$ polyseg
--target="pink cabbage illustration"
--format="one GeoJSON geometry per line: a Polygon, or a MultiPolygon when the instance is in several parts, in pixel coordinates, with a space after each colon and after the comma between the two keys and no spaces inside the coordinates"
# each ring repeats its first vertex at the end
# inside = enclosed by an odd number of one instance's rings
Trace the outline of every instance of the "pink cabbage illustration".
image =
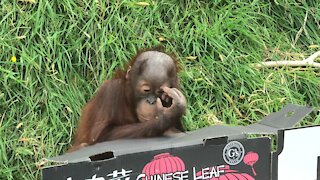
{"type": "Polygon", "coordinates": [[[170,153],[162,153],[162,154],[155,155],[152,161],[145,165],[145,166],[143,169],[142,173],[146,174],[146,176],[151,177],[149,176],[160,174],[172,173],[176,172],[180,172],[185,171],[185,165],[184,163],[179,157],[170,155],[170,153]]]}
{"type": "Polygon", "coordinates": [[[256,174],[255,170],[253,166],[259,159],[259,155],[256,153],[251,151],[249,152],[245,155],[243,160],[245,164],[251,166],[253,174],[254,174],[255,177],[256,175],[256,174]]]}

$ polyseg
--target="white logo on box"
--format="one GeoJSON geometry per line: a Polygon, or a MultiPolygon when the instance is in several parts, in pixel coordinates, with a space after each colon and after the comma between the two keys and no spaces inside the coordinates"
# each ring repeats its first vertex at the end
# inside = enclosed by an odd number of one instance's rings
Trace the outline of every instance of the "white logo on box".
{"type": "Polygon", "coordinates": [[[245,152],[244,146],[239,142],[237,141],[231,141],[224,147],[223,152],[223,158],[226,163],[230,165],[236,165],[240,163],[243,159],[245,152]]]}

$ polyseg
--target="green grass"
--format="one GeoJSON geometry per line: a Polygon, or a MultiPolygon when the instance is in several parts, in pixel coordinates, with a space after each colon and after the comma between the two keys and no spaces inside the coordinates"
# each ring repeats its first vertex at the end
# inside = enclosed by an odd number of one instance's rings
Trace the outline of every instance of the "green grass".
{"type": "Polygon", "coordinates": [[[177,54],[182,70],[180,74],[183,90],[188,100],[188,110],[183,122],[189,131],[218,123],[237,125],[245,125],[255,122],[271,112],[277,111],[289,103],[314,106],[318,109],[300,125],[320,124],[320,70],[308,67],[293,68],[254,69],[250,64],[270,60],[295,60],[300,59],[320,50],[320,1],[298,1],[292,0],[235,2],[231,0],[200,1],[196,0],[182,1],[145,1],[150,3],[145,7],[137,5],[135,1],[77,0],[51,1],[39,0],[31,0],[24,2],[17,0],[0,0],[0,7],[0,179],[40,179],[41,171],[36,167],[41,158],[62,154],[68,149],[83,105],[93,94],[103,81],[111,77],[114,70],[122,67],[139,48],[150,47],[161,44],[168,50],[177,54]],[[16,62],[11,61],[12,56],[18,57],[16,62]],[[307,23],[303,23],[307,13],[307,23]],[[304,26],[302,33],[297,32],[304,26]],[[166,39],[160,42],[159,38],[166,39]]]}

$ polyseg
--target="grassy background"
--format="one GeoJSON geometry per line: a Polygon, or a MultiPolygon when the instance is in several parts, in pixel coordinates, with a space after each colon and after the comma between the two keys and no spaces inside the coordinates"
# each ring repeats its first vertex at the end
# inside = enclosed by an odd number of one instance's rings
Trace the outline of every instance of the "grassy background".
{"type": "Polygon", "coordinates": [[[149,4],[134,1],[80,0],[48,1],[42,0],[0,0],[0,7],[0,179],[39,179],[41,172],[37,166],[41,158],[61,154],[70,146],[71,138],[79,118],[81,108],[104,80],[111,77],[114,70],[123,66],[138,49],[162,44],[167,50],[177,54],[183,70],[180,74],[183,90],[187,97],[189,106],[184,122],[189,131],[206,126],[217,124],[245,125],[256,121],[290,103],[315,106],[319,109],[301,124],[306,125],[320,124],[320,70],[311,67],[291,68],[255,69],[249,64],[271,60],[296,60],[304,58],[320,49],[320,1],[303,1],[295,0],[271,1],[273,0],[235,2],[231,0],[221,0],[145,1],[149,4]],[[11,61],[13,56],[17,58],[16,62],[11,61]]]}

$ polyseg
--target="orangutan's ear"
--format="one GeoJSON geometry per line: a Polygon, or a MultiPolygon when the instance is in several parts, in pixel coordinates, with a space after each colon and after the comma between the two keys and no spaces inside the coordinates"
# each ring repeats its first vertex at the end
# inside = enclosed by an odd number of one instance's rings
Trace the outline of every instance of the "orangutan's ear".
{"type": "Polygon", "coordinates": [[[131,66],[129,66],[127,71],[126,74],[125,78],[128,79],[129,79],[129,74],[131,70],[131,66]]]}

